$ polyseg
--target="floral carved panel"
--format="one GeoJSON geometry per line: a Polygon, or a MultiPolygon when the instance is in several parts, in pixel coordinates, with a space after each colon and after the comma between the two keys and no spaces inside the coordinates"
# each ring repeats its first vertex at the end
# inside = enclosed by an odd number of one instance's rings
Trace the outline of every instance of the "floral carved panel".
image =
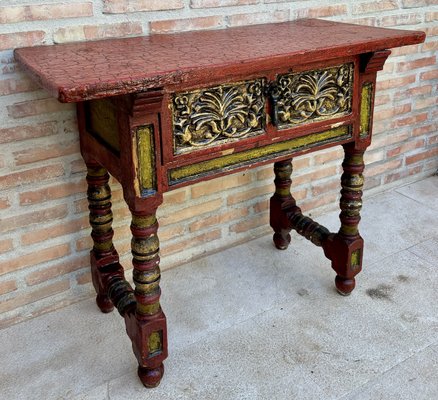
{"type": "Polygon", "coordinates": [[[270,93],[273,104],[273,119],[276,126],[281,129],[290,128],[308,122],[313,122],[330,118],[340,117],[351,113],[352,103],[353,77],[353,62],[339,66],[309,71],[279,75],[271,88],[270,93]]]}
{"type": "Polygon", "coordinates": [[[262,79],[223,85],[210,88],[181,93],[177,93],[173,95],[171,104],[173,128],[174,154],[179,154],[219,144],[236,141],[242,138],[265,133],[266,117],[265,109],[266,101],[266,79],[262,79]]]}

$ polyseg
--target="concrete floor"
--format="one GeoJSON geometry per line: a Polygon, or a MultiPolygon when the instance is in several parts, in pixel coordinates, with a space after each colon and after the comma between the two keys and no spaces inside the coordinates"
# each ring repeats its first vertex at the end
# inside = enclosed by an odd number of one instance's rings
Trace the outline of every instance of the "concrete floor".
{"type": "MultiPolygon", "coordinates": [[[[162,303],[168,317],[170,354],[165,363],[166,371],[161,387],[151,390],[145,390],[136,376],[136,362],[120,316],[116,313],[105,315],[99,312],[91,299],[0,331],[1,376],[0,399],[74,399],[78,400],[167,399],[266,399],[431,400],[438,399],[438,176],[430,178],[365,199],[361,231],[366,243],[364,269],[358,277],[356,290],[346,299],[334,291],[333,279],[335,275],[321,250],[295,234],[290,248],[282,253],[274,248],[268,235],[164,273],[162,303]]],[[[317,219],[333,231],[338,227],[338,210],[317,219]]]]}

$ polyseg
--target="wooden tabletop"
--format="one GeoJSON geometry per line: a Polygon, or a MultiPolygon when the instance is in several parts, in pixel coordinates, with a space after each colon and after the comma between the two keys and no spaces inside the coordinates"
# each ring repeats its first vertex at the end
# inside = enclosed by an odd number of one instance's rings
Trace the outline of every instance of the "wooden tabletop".
{"type": "Polygon", "coordinates": [[[203,77],[214,79],[225,74],[232,76],[237,69],[252,72],[268,70],[274,66],[278,67],[297,64],[297,59],[301,63],[364,53],[423,42],[426,36],[423,32],[370,27],[313,19],[304,19],[284,23],[257,25],[219,30],[156,35],[24,48],[14,50],[16,59],[33,77],[43,87],[62,102],[75,102],[135,92],[183,82],[195,82],[203,77]]]}

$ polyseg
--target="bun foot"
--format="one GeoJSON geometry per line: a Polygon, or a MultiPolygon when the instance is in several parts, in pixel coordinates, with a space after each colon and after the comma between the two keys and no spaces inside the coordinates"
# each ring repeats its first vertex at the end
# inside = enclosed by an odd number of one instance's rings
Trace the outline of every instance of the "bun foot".
{"type": "Polygon", "coordinates": [[[108,296],[104,295],[97,295],[96,300],[96,302],[98,306],[102,313],[108,313],[112,311],[113,311],[114,307],[113,303],[111,301],[108,296]]]}
{"type": "Polygon", "coordinates": [[[141,381],[145,387],[150,388],[154,388],[158,386],[159,385],[164,373],[164,366],[161,362],[161,365],[157,368],[148,368],[139,366],[138,369],[138,375],[141,381]]]}
{"type": "Polygon", "coordinates": [[[290,234],[288,234],[285,236],[279,233],[274,233],[273,238],[274,243],[276,248],[280,250],[286,250],[290,244],[291,238],[290,234]]]}
{"type": "Polygon", "coordinates": [[[340,295],[347,296],[352,292],[355,287],[355,280],[354,278],[350,279],[341,277],[342,276],[337,275],[335,279],[335,282],[336,288],[340,295]]]}

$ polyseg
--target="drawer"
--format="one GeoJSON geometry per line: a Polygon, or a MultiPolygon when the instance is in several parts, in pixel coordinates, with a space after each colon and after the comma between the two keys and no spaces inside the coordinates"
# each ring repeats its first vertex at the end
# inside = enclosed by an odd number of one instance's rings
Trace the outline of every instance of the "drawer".
{"type": "Polygon", "coordinates": [[[306,71],[278,75],[270,90],[273,108],[273,124],[279,129],[289,129],[304,124],[337,118],[351,114],[352,110],[353,79],[354,69],[354,63],[347,63],[341,65],[306,71]]]}
{"type": "Polygon", "coordinates": [[[172,118],[173,155],[186,154],[237,141],[259,135],[263,135],[266,131],[266,78],[251,80],[184,92],[174,93],[171,97],[171,102],[170,106],[172,118]]]}

